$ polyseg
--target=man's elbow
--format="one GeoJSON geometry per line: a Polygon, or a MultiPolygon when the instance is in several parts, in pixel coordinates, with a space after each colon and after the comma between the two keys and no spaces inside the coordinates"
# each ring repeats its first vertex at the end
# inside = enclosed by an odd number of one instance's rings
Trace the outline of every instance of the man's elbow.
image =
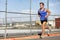
{"type": "Polygon", "coordinates": [[[48,14],[51,14],[49,11],[48,14]]]}
{"type": "Polygon", "coordinates": [[[39,17],[41,16],[39,15],[38,15],[39,17]]]}
{"type": "Polygon", "coordinates": [[[50,15],[51,13],[49,10],[48,14],[50,15]]]}

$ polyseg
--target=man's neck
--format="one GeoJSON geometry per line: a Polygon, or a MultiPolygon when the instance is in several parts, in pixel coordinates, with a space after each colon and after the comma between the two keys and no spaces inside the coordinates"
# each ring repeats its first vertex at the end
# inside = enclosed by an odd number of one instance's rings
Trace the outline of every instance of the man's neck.
{"type": "Polygon", "coordinates": [[[43,8],[40,8],[40,10],[44,10],[44,6],[43,8]]]}

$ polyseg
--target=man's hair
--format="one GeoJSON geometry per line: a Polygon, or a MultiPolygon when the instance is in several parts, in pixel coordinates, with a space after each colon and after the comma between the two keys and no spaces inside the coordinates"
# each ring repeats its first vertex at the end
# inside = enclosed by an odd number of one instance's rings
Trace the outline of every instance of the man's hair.
{"type": "Polygon", "coordinates": [[[44,5],[43,1],[42,3],[41,1],[40,4],[44,5]]]}

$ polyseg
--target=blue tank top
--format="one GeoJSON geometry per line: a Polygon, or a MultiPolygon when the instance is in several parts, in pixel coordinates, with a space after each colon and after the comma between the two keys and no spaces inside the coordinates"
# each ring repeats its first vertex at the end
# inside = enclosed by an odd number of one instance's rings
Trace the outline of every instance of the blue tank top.
{"type": "Polygon", "coordinates": [[[45,10],[45,7],[43,11],[42,12],[39,8],[38,13],[39,15],[40,13],[40,20],[46,20],[48,19],[44,17],[48,14],[47,13],[45,10]]]}

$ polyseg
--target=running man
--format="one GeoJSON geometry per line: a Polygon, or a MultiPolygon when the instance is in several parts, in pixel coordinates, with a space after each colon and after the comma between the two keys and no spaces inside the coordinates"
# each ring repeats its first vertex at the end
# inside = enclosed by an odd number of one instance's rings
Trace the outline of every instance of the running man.
{"type": "Polygon", "coordinates": [[[44,36],[45,32],[45,28],[48,26],[46,26],[47,22],[47,19],[50,14],[50,10],[46,8],[44,8],[44,3],[42,1],[40,4],[40,7],[38,11],[38,15],[40,18],[40,19],[42,26],[42,35],[40,36],[44,36]]]}

